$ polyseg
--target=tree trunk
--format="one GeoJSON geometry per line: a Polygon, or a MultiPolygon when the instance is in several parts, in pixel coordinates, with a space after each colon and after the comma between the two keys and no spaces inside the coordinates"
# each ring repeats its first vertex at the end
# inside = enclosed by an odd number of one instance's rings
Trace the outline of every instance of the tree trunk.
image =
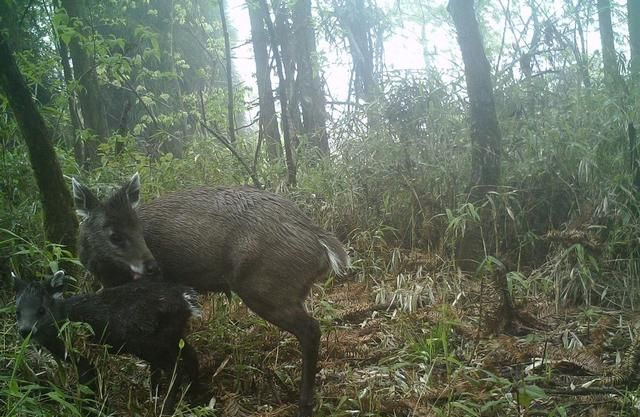
{"type": "Polygon", "coordinates": [[[23,136],[27,145],[31,164],[39,189],[43,212],[45,236],[48,241],[65,245],[69,250],[74,251],[76,242],[78,226],[70,193],[64,181],[61,169],[56,156],[51,135],[32,98],[31,93],[22,75],[19,70],[5,38],[0,31],[0,85],[5,93],[23,136]]]}
{"type": "Polygon", "coordinates": [[[373,101],[376,97],[376,85],[374,79],[374,54],[371,36],[371,23],[367,17],[370,14],[365,6],[364,0],[356,0],[352,2],[346,2],[345,6],[339,14],[341,25],[346,34],[349,44],[349,48],[353,63],[355,76],[355,85],[354,90],[356,99],[363,98],[368,101],[373,101]]]}
{"type": "Polygon", "coordinates": [[[233,84],[232,61],[230,43],[224,4],[224,0],[218,0],[219,8],[224,40],[225,50],[226,77],[227,85],[227,114],[228,122],[227,120],[229,139],[230,143],[235,143],[236,139],[235,135],[234,108],[234,91],[233,84]]]}
{"type": "Polygon", "coordinates": [[[640,2],[636,0],[627,0],[627,21],[630,40],[630,48],[631,56],[630,69],[635,88],[640,78],[640,2]]]}
{"type": "Polygon", "coordinates": [[[283,81],[285,88],[287,103],[287,115],[289,122],[291,143],[294,148],[298,148],[300,143],[298,135],[304,132],[301,114],[300,113],[298,92],[295,87],[296,69],[295,55],[294,54],[296,41],[292,35],[292,28],[290,22],[290,11],[286,3],[278,0],[274,0],[272,3],[274,11],[274,31],[275,37],[272,41],[272,47],[275,52],[279,51],[284,76],[283,81]]]}
{"type": "Polygon", "coordinates": [[[181,111],[183,108],[183,91],[180,79],[177,72],[176,63],[176,44],[175,40],[176,34],[175,0],[162,0],[156,2],[159,12],[159,27],[165,35],[161,37],[161,52],[160,68],[161,72],[172,74],[172,81],[159,86],[158,90],[167,93],[171,97],[170,106],[177,119],[175,123],[175,129],[169,136],[164,129],[159,130],[164,141],[160,149],[164,152],[169,152],[178,157],[183,156],[184,146],[184,142],[187,136],[187,119],[185,113],[181,111]]]}
{"type": "Polygon", "coordinates": [[[498,185],[500,180],[501,135],[498,124],[493,95],[489,63],[485,54],[480,32],[473,7],[473,0],[450,0],[448,10],[452,17],[454,22],[465,68],[465,75],[470,106],[471,137],[472,147],[472,163],[471,186],[485,189],[478,192],[477,196],[483,195],[487,188],[491,189],[498,185]]]}
{"type": "Polygon", "coordinates": [[[604,67],[605,82],[611,91],[618,91],[622,80],[618,69],[617,58],[615,47],[614,35],[611,17],[611,7],[610,0],[597,0],[598,9],[599,31],[600,35],[602,55],[604,67]]]}
{"type": "MultiPolygon", "coordinates": [[[[585,31],[583,27],[582,20],[580,13],[580,9],[584,3],[579,1],[574,8],[574,15],[576,23],[576,27],[578,35],[578,39],[574,40],[579,43],[579,45],[574,42],[569,43],[569,47],[573,50],[575,58],[579,68],[583,84],[585,88],[591,88],[591,76],[589,68],[589,53],[587,49],[587,45],[585,39],[585,31]]],[[[585,1],[584,4],[588,4],[585,1]]]]}
{"type": "MultiPolygon", "coordinates": [[[[11,41],[11,48],[16,53],[27,51],[35,57],[38,57],[46,53],[44,49],[46,43],[39,40],[40,32],[34,29],[33,24],[39,20],[38,16],[41,12],[38,5],[31,2],[21,1],[0,1],[0,15],[2,28],[5,32],[5,37],[11,41]]],[[[47,85],[40,84],[28,85],[37,101],[43,106],[47,106],[51,104],[52,95],[49,90],[52,86],[44,80],[47,85]]]]}
{"type": "Polygon", "coordinates": [[[297,65],[297,71],[296,88],[300,101],[304,131],[308,136],[313,146],[319,150],[322,155],[329,155],[329,147],[326,129],[326,101],[318,69],[318,61],[315,34],[311,11],[311,0],[297,0],[294,5],[293,12],[293,37],[295,44],[295,58],[297,65]]]}
{"type": "MultiPolygon", "coordinates": [[[[77,92],[85,128],[91,129],[97,140],[90,140],[85,143],[85,158],[90,161],[96,157],[97,145],[105,141],[108,136],[105,107],[101,97],[94,60],[88,54],[79,41],[78,36],[73,36],[69,44],[69,50],[73,63],[73,70],[75,78],[82,88],[77,92]]],[[[70,25],[74,19],[80,21],[82,28],[87,24],[86,2],[79,0],[61,0],[62,6],[66,11],[70,19],[70,25]]],[[[86,37],[92,36],[87,30],[81,30],[81,34],[86,37]]]]}
{"type": "Polygon", "coordinates": [[[280,136],[271,80],[271,74],[267,44],[267,34],[262,9],[259,5],[250,0],[247,3],[250,19],[252,39],[256,68],[256,77],[258,89],[259,111],[259,120],[260,132],[263,136],[265,141],[267,156],[270,160],[277,160],[282,154],[282,146],[280,136]]]}
{"type": "Polygon", "coordinates": [[[268,6],[266,0],[259,0],[263,16],[271,42],[273,56],[276,63],[276,71],[279,83],[278,88],[281,110],[281,120],[285,153],[285,157],[287,168],[287,184],[293,187],[297,187],[297,167],[291,133],[288,114],[288,97],[286,87],[286,83],[281,56],[273,23],[270,16],[268,6]]]}
{"type": "Polygon", "coordinates": [[[75,92],[70,90],[70,86],[73,80],[73,75],[71,67],[69,63],[69,58],[68,49],[65,43],[59,38],[58,47],[58,51],[60,56],[67,93],[67,104],[68,106],[72,130],[71,141],[72,141],[71,145],[74,151],[74,156],[77,164],[80,166],[84,165],[86,161],[83,142],[79,136],[81,126],[81,122],[77,113],[76,96],[75,92]]]}
{"type": "MultiPolygon", "coordinates": [[[[600,35],[604,72],[604,77],[605,85],[620,108],[629,108],[633,98],[628,92],[619,70],[618,66],[614,35],[611,16],[611,4],[610,0],[598,0],[597,4],[598,10],[599,31],[600,35]]],[[[628,122],[628,145],[630,153],[629,157],[631,162],[630,167],[635,182],[640,181],[638,176],[636,152],[637,154],[636,131],[632,121],[628,122]]],[[[633,118],[632,114],[628,117],[633,118]]]]}
{"type": "MultiPolygon", "coordinates": [[[[630,40],[630,74],[631,76],[630,101],[634,109],[638,107],[635,104],[639,98],[640,76],[640,3],[636,0],[627,0],[627,21],[630,40]]],[[[636,190],[640,191],[640,169],[638,157],[638,144],[636,130],[633,122],[628,122],[628,133],[630,152],[631,169],[636,190]]],[[[632,117],[636,116],[632,112],[632,117]]]]}
{"type": "Polygon", "coordinates": [[[363,99],[367,102],[367,121],[369,132],[375,134],[380,131],[381,120],[379,108],[376,104],[380,95],[379,89],[375,79],[374,70],[374,57],[375,53],[372,36],[373,24],[371,17],[374,13],[365,6],[364,0],[345,1],[344,7],[335,6],[341,26],[344,31],[349,44],[349,49],[353,64],[353,90],[356,101],[363,99]]]}
{"type": "MultiPolygon", "coordinates": [[[[498,256],[495,240],[491,235],[493,218],[488,208],[481,205],[487,192],[495,189],[500,180],[501,135],[498,124],[494,101],[489,63],[485,53],[480,32],[473,5],[473,0],[449,0],[448,9],[454,23],[463,60],[470,110],[471,140],[472,150],[471,159],[470,202],[479,205],[479,222],[471,222],[463,238],[459,243],[457,254],[458,267],[466,271],[474,271],[477,265],[482,266],[485,262],[478,264],[478,260],[485,259],[490,255],[498,256]]],[[[510,301],[505,299],[503,308],[508,310],[510,301]]],[[[502,289],[502,283],[495,281],[496,288],[502,289]]]]}

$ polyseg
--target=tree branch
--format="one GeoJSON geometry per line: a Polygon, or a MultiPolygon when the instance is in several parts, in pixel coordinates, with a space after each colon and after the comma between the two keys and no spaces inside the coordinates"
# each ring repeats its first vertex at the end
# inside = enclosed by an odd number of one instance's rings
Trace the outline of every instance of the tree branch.
{"type": "Polygon", "coordinates": [[[251,169],[241,156],[227,139],[221,134],[209,127],[204,123],[200,121],[201,126],[211,134],[223,144],[237,159],[247,172],[251,178],[255,187],[262,189],[264,188],[262,184],[259,180],[256,173],[255,168],[251,169]]]}

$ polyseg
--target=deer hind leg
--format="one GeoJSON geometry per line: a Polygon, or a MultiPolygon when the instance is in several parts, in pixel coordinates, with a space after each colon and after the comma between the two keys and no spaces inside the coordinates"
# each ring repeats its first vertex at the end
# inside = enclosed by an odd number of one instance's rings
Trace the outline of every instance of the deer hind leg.
{"type": "Polygon", "coordinates": [[[301,346],[303,367],[299,401],[299,417],[308,417],[312,415],[314,403],[314,387],[321,334],[319,323],[305,311],[301,300],[295,299],[284,299],[280,297],[265,297],[255,293],[246,287],[236,291],[249,308],[265,320],[295,335],[301,346]]]}

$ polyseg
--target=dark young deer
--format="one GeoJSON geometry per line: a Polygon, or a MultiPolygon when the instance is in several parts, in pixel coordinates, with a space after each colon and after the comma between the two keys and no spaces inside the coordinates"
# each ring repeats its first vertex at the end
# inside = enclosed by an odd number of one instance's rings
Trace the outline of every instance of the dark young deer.
{"type": "MultiPolygon", "coordinates": [[[[63,271],[59,271],[44,282],[35,281],[26,282],[14,276],[16,291],[16,311],[19,332],[24,338],[31,334],[33,339],[48,350],[59,360],[67,359],[64,342],[59,336],[59,326],[66,320],[88,323],[95,334],[93,338],[95,342],[108,345],[110,353],[121,354],[130,353],[150,363],[151,371],[151,386],[155,393],[160,383],[161,371],[171,374],[180,357],[176,382],[168,394],[166,406],[172,409],[177,387],[180,383],[183,370],[187,374],[192,383],[196,383],[198,375],[198,361],[194,349],[183,339],[189,317],[200,314],[196,294],[192,289],[178,284],[154,281],[146,279],[107,289],[95,294],[85,294],[63,298],[65,276],[63,271]],[[185,342],[180,349],[180,339],[185,342]]],[[[81,383],[96,387],[96,370],[85,357],[79,357],[77,363],[81,383]]]]}
{"type": "Polygon", "coordinates": [[[306,312],[303,305],[313,283],[331,272],[342,274],[349,265],[349,258],[341,243],[330,233],[315,225],[293,202],[279,195],[251,188],[201,187],[172,193],[138,206],[140,181],[137,173],[107,200],[99,201],[88,188],[73,180],[74,199],[79,213],[84,219],[80,228],[80,260],[106,286],[118,285],[112,277],[126,277],[133,280],[142,275],[162,275],[202,291],[235,292],[250,309],[269,322],[295,335],[301,344],[303,364],[300,398],[300,417],[312,415],[314,385],[320,338],[320,329],[317,321],[306,312]]]}

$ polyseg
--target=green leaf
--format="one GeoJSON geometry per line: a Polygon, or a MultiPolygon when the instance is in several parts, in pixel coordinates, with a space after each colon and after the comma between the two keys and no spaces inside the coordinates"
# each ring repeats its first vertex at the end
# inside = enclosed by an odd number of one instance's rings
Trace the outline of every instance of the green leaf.
{"type": "Polygon", "coordinates": [[[521,387],[518,391],[518,402],[521,406],[525,407],[529,407],[529,406],[533,400],[546,398],[547,396],[544,391],[540,388],[534,385],[526,385],[528,386],[521,387]]]}
{"type": "Polygon", "coordinates": [[[69,45],[70,42],[72,37],[72,33],[69,31],[60,31],[59,36],[62,41],[67,45],[69,45]]]}

